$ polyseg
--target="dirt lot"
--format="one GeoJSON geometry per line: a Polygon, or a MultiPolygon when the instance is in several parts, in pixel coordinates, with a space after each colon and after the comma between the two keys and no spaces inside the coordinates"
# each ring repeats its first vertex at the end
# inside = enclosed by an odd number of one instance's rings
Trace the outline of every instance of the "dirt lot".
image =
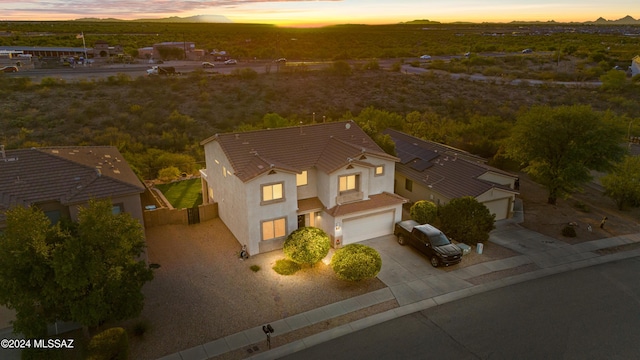
{"type": "Polygon", "coordinates": [[[637,221],[640,217],[640,208],[627,211],[619,211],[612,200],[603,195],[597,186],[585,186],[583,192],[575,194],[567,199],[558,199],[556,205],[547,205],[547,193],[545,189],[528,178],[525,174],[520,174],[520,197],[523,201],[525,220],[522,225],[527,228],[571,244],[627,234],[640,232],[640,226],[637,221]],[[562,227],[573,222],[577,234],[575,238],[566,237],[562,236],[562,227]],[[604,216],[608,218],[603,229],[599,227],[604,216]]]}

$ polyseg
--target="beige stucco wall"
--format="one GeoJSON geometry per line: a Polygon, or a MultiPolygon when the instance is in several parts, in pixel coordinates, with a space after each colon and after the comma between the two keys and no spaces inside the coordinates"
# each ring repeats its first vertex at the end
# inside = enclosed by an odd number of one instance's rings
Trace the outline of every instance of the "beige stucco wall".
{"type": "Polygon", "coordinates": [[[212,141],[204,145],[206,164],[207,183],[209,187],[207,193],[212,196],[212,200],[218,204],[219,216],[239,242],[241,244],[248,244],[250,238],[247,215],[248,213],[245,186],[243,182],[232,173],[233,169],[217,141],[212,141]]]}
{"type": "Polygon", "coordinates": [[[316,168],[307,169],[307,185],[299,186],[297,188],[297,195],[298,199],[306,199],[316,197],[318,196],[318,181],[317,176],[318,172],[316,168]]]}
{"type": "Polygon", "coordinates": [[[434,191],[423,184],[413,181],[413,186],[411,192],[405,189],[405,185],[406,177],[400,173],[396,173],[395,189],[395,193],[406,198],[411,202],[416,202],[420,200],[426,200],[434,202],[437,205],[443,205],[447,203],[450,199],[434,191]]]}
{"type": "Polygon", "coordinates": [[[297,197],[296,174],[276,170],[274,174],[265,174],[245,183],[247,207],[248,227],[248,233],[249,237],[247,243],[250,253],[254,253],[263,252],[267,249],[277,249],[279,245],[270,245],[269,242],[274,243],[280,243],[280,239],[262,240],[262,221],[278,219],[284,217],[286,218],[286,236],[297,228],[297,197]],[[284,196],[283,200],[262,204],[262,185],[282,183],[284,196]]]}

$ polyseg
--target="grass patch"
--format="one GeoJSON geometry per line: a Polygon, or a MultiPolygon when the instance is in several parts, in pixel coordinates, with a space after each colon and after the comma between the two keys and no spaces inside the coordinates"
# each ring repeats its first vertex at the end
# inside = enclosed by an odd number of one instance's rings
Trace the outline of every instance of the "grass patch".
{"type": "Polygon", "coordinates": [[[202,204],[201,181],[199,178],[185,180],[164,184],[155,185],[164,195],[174,208],[178,209],[185,208],[191,208],[196,206],[202,204]]]}
{"type": "Polygon", "coordinates": [[[260,266],[256,265],[251,265],[250,268],[253,272],[257,272],[261,269],[260,266]]]}
{"type": "Polygon", "coordinates": [[[275,265],[273,266],[273,270],[277,273],[281,275],[292,275],[294,274],[301,269],[300,265],[290,260],[286,259],[281,259],[276,261],[275,265]]]}

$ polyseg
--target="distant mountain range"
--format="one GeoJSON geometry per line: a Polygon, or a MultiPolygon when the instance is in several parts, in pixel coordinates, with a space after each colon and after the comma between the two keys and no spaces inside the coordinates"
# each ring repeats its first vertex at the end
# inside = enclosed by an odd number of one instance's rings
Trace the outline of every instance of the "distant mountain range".
{"type": "Polygon", "coordinates": [[[220,15],[198,15],[194,16],[186,17],[171,16],[173,17],[154,19],[146,19],[124,20],[112,18],[82,18],[74,20],[75,21],[83,22],[88,21],[115,22],[127,21],[138,22],[161,22],[184,23],[232,23],[234,22],[224,16],[220,15]]]}
{"type": "Polygon", "coordinates": [[[601,17],[596,20],[597,21],[591,22],[587,22],[591,24],[602,25],[612,25],[610,24],[617,25],[636,25],[640,24],[640,19],[638,20],[637,20],[632,17],[628,15],[620,19],[614,20],[607,20],[601,17]]]}
{"type": "MultiPolygon", "coordinates": [[[[122,19],[108,18],[103,19],[97,18],[85,18],[77,19],[74,21],[96,21],[113,22],[122,21],[145,22],[162,22],[185,23],[232,23],[234,22],[222,15],[195,15],[197,16],[183,17],[173,16],[168,18],[150,19],[120,20],[122,19]]],[[[640,25],[640,19],[637,20],[628,15],[624,17],[616,20],[608,20],[601,17],[594,21],[582,22],[578,24],[606,25],[640,25]]],[[[423,19],[421,20],[415,20],[407,22],[403,22],[403,24],[440,24],[440,22],[423,19]]],[[[525,22],[523,21],[515,21],[512,23],[557,23],[554,21],[546,21],[548,22],[534,21],[525,22]]]]}

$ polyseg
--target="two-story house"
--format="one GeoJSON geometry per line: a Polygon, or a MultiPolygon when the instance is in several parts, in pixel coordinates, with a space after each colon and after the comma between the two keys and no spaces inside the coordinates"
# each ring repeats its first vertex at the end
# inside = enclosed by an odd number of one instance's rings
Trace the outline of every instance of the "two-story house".
{"type": "Polygon", "coordinates": [[[220,217],[241,244],[246,244],[251,255],[281,248],[286,237],[299,227],[312,226],[323,229],[330,237],[334,247],[384,235],[392,234],[394,223],[401,220],[403,198],[393,193],[394,171],[397,158],[387,154],[361,129],[351,121],[236,133],[218,134],[201,142],[205,149],[206,169],[201,170],[204,203],[217,202],[220,217]]]}

